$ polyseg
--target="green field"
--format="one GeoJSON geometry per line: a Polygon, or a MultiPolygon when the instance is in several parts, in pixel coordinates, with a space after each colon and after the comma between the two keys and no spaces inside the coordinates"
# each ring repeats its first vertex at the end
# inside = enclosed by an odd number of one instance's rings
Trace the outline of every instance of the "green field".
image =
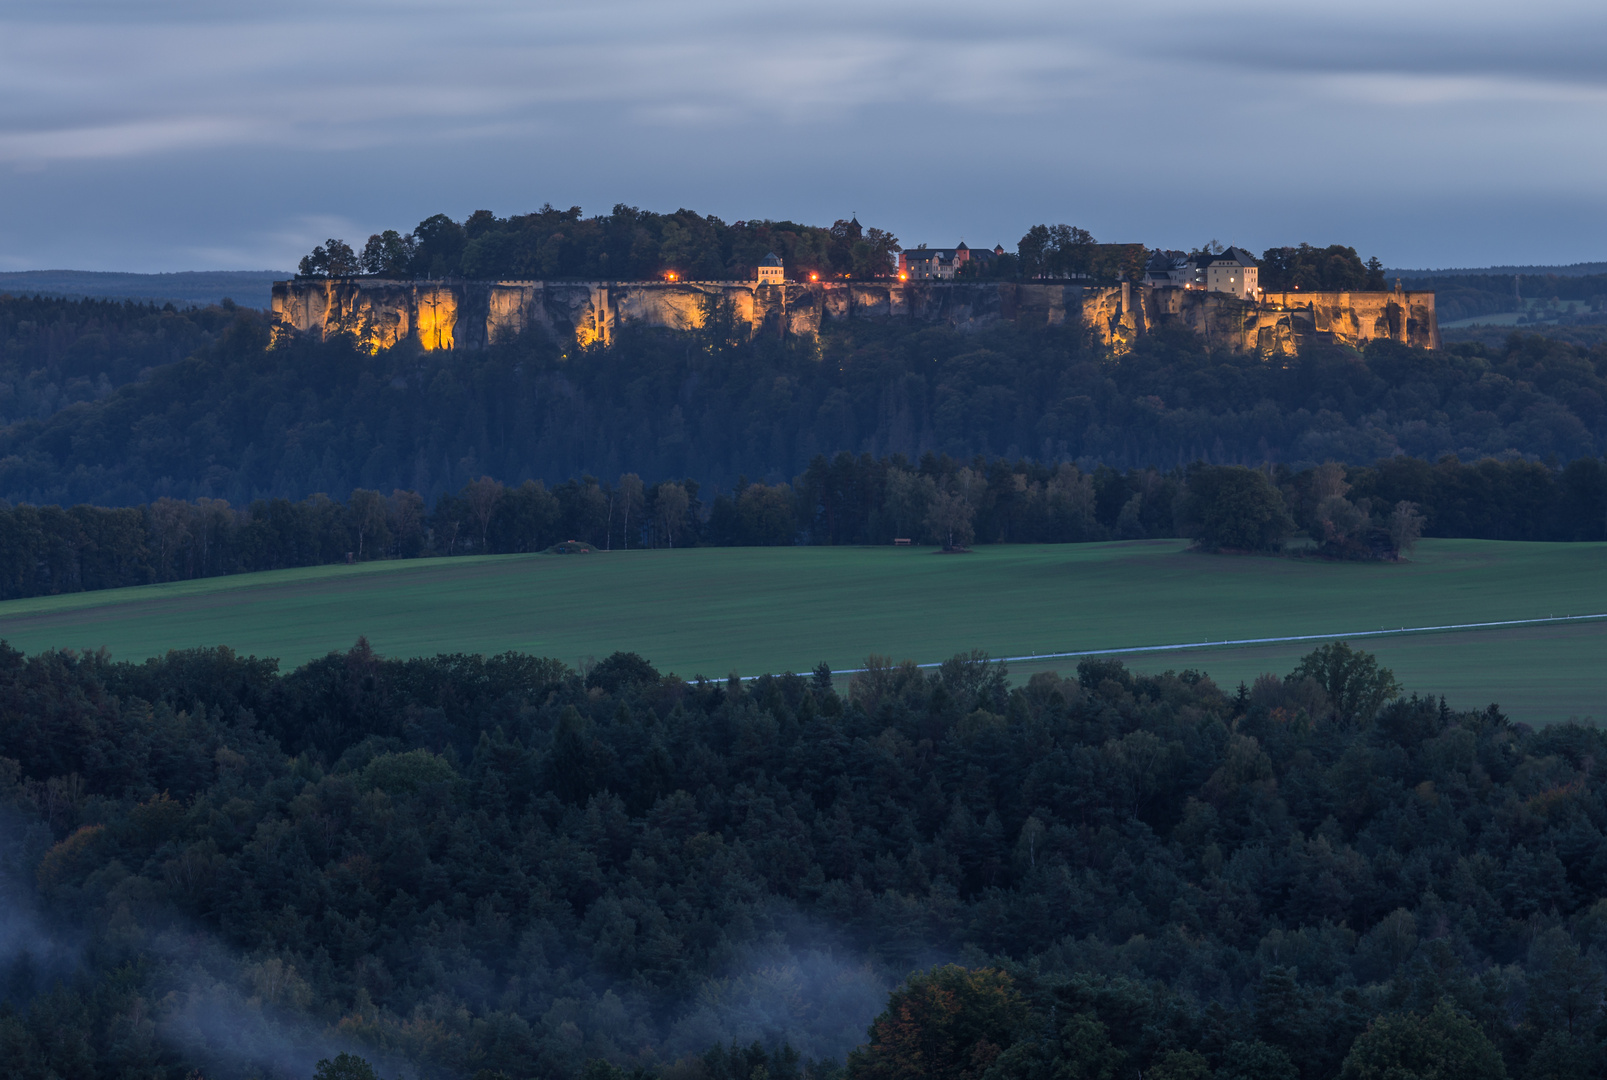
{"type": "MultiPolygon", "coordinates": [[[[27,652],[51,647],[106,648],[118,658],[138,659],[181,647],[224,644],[292,666],[366,636],[379,653],[394,656],[518,650],[575,661],[630,649],[683,676],[809,669],[823,659],[838,669],[855,667],[872,652],[929,663],[973,647],[1004,656],[1306,634],[1350,635],[1377,629],[1607,612],[1607,545],[1424,541],[1409,563],[1394,565],[1198,555],[1174,540],[1107,544],[986,547],[959,557],[906,548],[750,548],[438,559],[284,571],[0,603],[0,636],[27,652]]],[[[1607,718],[1607,622],[1357,639],[1386,662],[1410,689],[1444,695],[1458,708],[1500,702],[1513,716],[1536,723],[1585,714],[1607,718]]],[[[1264,671],[1287,673],[1311,643],[1131,655],[1123,659],[1137,670],[1198,667],[1229,686],[1264,671]]],[[[1012,663],[1013,673],[1075,668],[1076,659],[1012,663]]]]}

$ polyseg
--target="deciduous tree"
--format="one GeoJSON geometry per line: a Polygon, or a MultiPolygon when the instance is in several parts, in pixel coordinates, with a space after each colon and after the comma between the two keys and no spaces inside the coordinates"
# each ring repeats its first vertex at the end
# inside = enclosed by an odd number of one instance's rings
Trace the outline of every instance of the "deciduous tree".
{"type": "Polygon", "coordinates": [[[889,999],[888,1007],[871,1025],[868,1042],[848,1056],[849,1080],[978,1080],[1012,1044],[1028,1018],[1027,1006],[1008,975],[995,969],[974,970],[947,964],[926,973],[911,976],[889,999]]]}
{"type": "Polygon", "coordinates": [[[1347,642],[1335,642],[1316,649],[1305,657],[1290,678],[1312,677],[1321,685],[1343,722],[1352,723],[1370,721],[1385,703],[1400,695],[1400,687],[1391,671],[1379,665],[1376,656],[1353,648],[1347,642]]]}
{"type": "Polygon", "coordinates": [[[1410,1012],[1378,1017],[1354,1043],[1343,1064],[1339,1080],[1505,1080],[1507,1070],[1499,1052],[1479,1027],[1447,1001],[1440,1001],[1427,1016],[1410,1012]]]}

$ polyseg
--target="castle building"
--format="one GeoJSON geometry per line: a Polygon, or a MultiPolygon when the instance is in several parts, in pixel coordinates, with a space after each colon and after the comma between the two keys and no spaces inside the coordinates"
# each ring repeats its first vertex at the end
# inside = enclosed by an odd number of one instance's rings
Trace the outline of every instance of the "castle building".
{"type": "Polygon", "coordinates": [[[1003,246],[998,244],[992,251],[984,249],[973,251],[962,241],[955,249],[934,249],[923,246],[899,252],[898,270],[902,279],[912,281],[923,280],[952,280],[963,266],[974,261],[980,266],[1005,253],[1003,246]]]}
{"type": "Polygon", "coordinates": [[[1147,262],[1142,284],[1152,289],[1165,288],[1176,288],[1191,289],[1200,287],[1199,276],[1194,259],[1180,251],[1156,250],[1147,262]]]}
{"type": "Polygon", "coordinates": [[[759,285],[774,284],[782,284],[785,280],[785,273],[782,259],[771,252],[760,261],[757,272],[757,280],[759,285]]]}
{"type": "Polygon", "coordinates": [[[1225,293],[1247,300],[1260,296],[1258,264],[1254,258],[1242,249],[1231,247],[1220,253],[1206,253],[1190,256],[1178,251],[1155,251],[1147,262],[1142,284],[1153,289],[1176,288],[1225,293]]]}
{"type": "Polygon", "coordinates": [[[1201,255],[1195,264],[1203,274],[1205,291],[1227,293],[1244,300],[1256,298],[1260,293],[1258,278],[1259,268],[1254,258],[1238,247],[1231,247],[1218,254],[1201,255]]]}

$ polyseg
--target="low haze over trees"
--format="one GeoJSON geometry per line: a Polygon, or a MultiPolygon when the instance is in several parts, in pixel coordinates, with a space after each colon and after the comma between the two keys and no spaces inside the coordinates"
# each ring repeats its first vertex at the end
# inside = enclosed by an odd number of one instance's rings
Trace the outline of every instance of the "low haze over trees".
{"type": "Polygon", "coordinates": [[[1601,729],[1571,722],[1539,730],[1406,691],[1371,657],[1338,642],[1314,651],[1295,670],[1225,692],[1198,671],[1140,676],[1107,659],[1010,687],[1004,668],[965,654],[928,673],[876,656],[859,672],[688,683],[626,653],[577,669],[525,655],[387,661],[361,644],[279,676],[274,662],[203,649],[132,665],[70,651],[25,657],[0,645],[0,887],[7,944],[0,956],[0,1045],[15,1076],[257,1077],[366,1076],[532,1080],[869,1080],[1159,1077],[1166,1080],[1598,1077],[1607,1067],[1602,991],[1607,919],[1601,729]]]}

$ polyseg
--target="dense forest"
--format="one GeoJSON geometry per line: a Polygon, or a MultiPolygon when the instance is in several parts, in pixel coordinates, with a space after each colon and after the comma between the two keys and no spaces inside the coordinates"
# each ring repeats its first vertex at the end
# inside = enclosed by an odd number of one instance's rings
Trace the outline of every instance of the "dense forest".
{"type": "Polygon", "coordinates": [[[1194,464],[1184,469],[1081,472],[1075,465],[925,456],[918,460],[818,456],[791,484],[739,481],[732,489],[707,492],[693,479],[647,484],[630,472],[611,482],[587,476],[549,488],[539,480],[511,486],[483,476],[429,504],[414,491],[355,489],[347,499],[258,500],[238,509],[225,501],[161,499],[135,508],[0,506],[0,600],[312,565],[415,557],[542,552],[576,543],[604,551],[648,547],[886,544],[896,539],[958,547],[979,543],[1048,543],[1188,537],[1204,550],[1281,551],[1292,537],[1316,542],[1300,549],[1333,558],[1400,558],[1419,536],[1542,541],[1607,540],[1607,461],[1582,457],[1559,469],[1524,460],[1430,463],[1402,456],[1350,468],[1333,461],[1303,471],[1194,464]]]}
{"type": "Polygon", "coordinates": [[[43,419],[72,404],[100,400],[152,370],[187,358],[212,341],[235,320],[235,307],[176,308],[129,301],[0,296],[0,427],[24,419],[43,419]]]}
{"type": "MultiPolygon", "coordinates": [[[[216,335],[183,361],[141,369],[143,376],[91,401],[0,428],[0,499],[37,504],[131,506],[164,497],[224,499],[239,507],[261,498],[347,497],[354,489],[417,491],[430,502],[485,474],[512,485],[634,472],[651,481],[691,477],[707,488],[731,489],[741,475],[770,484],[793,479],[819,455],[998,457],[1119,469],[1173,469],[1199,459],[1217,464],[1368,462],[1402,453],[1424,459],[1523,456],[1565,462],[1607,449],[1607,345],[1584,346],[1528,335],[1425,353],[1379,342],[1364,352],[1314,349],[1287,365],[1207,352],[1191,335],[1151,334],[1126,356],[1113,359],[1069,330],[1021,331],[1005,325],[977,334],[867,322],[833,324],[819,338],[733,342],[714,335],[632,330],[608,348],[581,349],[535,336],[476,353],[424,352],[405,344],[370,357],[342,342],[293,341],[271,350],[263,315],[214,312],[216,335]]],[[[0,300],[0,310],[31,302],[0,300]]]]}
{"type": "Polygon", "coordinates": [[[67,651],[27,657],[0,646],[1,1055],[17,1078],[311,1076],[315,1062],[345,1051],[376,1062],[384,1076],[711,1080],[939,1077],[948,1080],[1163,1077],[1167,1080],[1294,1080],[1455,1077],[1580,1080],[1603,1074],[1607,890],[1607,735],[1574,722],[1534,731],[1489,709],[1457,713],[1341,643],[1317,649],[1293,672],[1226,691],[1197,671],[1140,677],[1107,660],[1011,688],[1003,667],[961,655],[929,674],[873,656],[862,673],[689,684],[622,653],[582,671],[526,655],[386,661],[361,643],[291,672],[216,648],[131,664],[67,651]]]}

